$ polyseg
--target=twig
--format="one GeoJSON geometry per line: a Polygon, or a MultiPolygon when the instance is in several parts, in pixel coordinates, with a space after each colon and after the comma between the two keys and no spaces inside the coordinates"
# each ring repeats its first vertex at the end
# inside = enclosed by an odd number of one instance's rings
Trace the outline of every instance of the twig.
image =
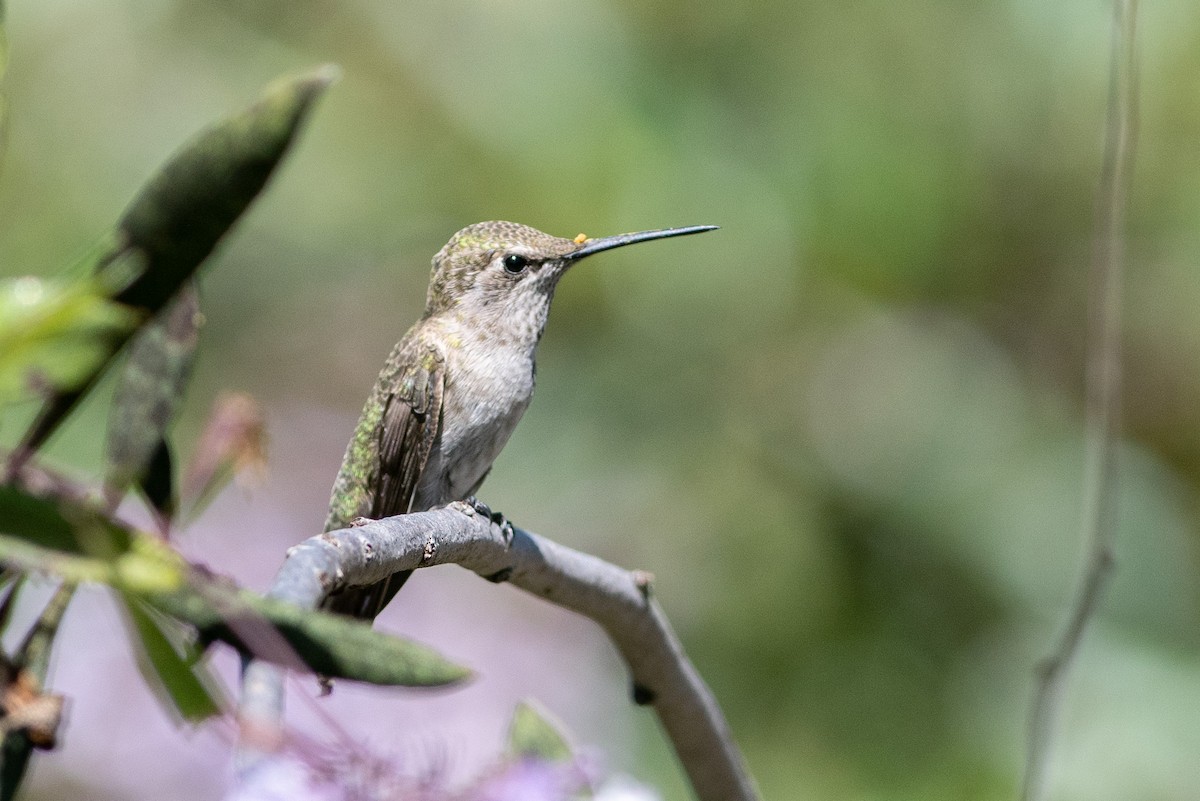
{"type": "Polygon", "coordinates": [[[62,620],[76,590],[75,585],[64,582],[57,588],[33,627],[28,633],[18,651],[18,660],[23,667],[33,673],[40,681],[44,681],[48,675],[50,650],[62,620]]]}
{"type": "Polygon", "coordinates": [[[75,590],[75,586],[64,582],[57,589],[22,643],[12,661],[5,660],[3,691],[0,696],[3,713],[0,718],[0,799],[7,801],[15,796],[25,774],[34,748],[50,749],[55,747],[64,705],[63,696],[44,692],[44,684],[48,673],[51,648],[54,638],[75,590]]]}
{"type": "MultiPolygon", "coordinates": [[[[698,797],[704,801],[751,801],[759,797],[717,703],[687,657],[651,591],[649,575],[628,571],[522,530],[501,528],[466,504],[455,504],[433,511],[393,517],[313,537],[291,549],[269,595],[313,609],[332,589],[372,584],[392,572],[442,564],[458,564],[492,581],[506,581],[550,602],[583,614],[598,623],[613,641],[631,670],[634,701],[654,707],[698,797]]],[[[241,720],[254,733],[278,731],[283,711],[283,671],[272,665],[251,661],[243,673],[241,720]]],[[[251,759],[262,744],[251,739],[249,745],[251,759]]]]}
{"type": "Polygon", "coordinates": [[[1094,242],[1089,277],[1085,452],[1081,521],[1083,540],[1088,543],[1084,558],[1082,581],[1070,606],[1067,621],[1059,643],[1040,667],[1028,735],[1026,764],[1022,795],[1023,801],[1036,801],[1044,797],[1048,759],[1067,677],[1087,625],[1096,612],[1114,566],[1117,490],[1116,442],[1118,438],[1121,383],[1121,305],[1124,253],[1124,233],[1128,188],[1135,149],[1137,102],[1135,31],[1137,0],[1114,0],[1105,152],[1096,210],[1094,242]]]}

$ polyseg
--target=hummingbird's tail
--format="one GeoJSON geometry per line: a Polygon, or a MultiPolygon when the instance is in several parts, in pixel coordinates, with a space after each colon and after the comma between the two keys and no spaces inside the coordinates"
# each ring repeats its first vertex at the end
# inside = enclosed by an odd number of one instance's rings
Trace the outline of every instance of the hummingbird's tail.
{"type": "Polygon", "coordinates": [[[384,579],[369,586],[350,588],[327,599],[325,607],[328,611],[368,621],[372,621],[394,597],[412,574],[412,569],[395,573],[384,579]]]}

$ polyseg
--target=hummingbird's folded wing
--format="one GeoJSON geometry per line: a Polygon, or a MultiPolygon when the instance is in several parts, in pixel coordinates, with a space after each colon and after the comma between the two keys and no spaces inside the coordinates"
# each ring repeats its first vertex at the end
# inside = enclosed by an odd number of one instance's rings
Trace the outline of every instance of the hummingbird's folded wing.
{"type": "MultiPolygon", "coordinates": [[[[356,488],[359,496],[355,515],[375,519],[410,512],[440,426],[445,379],[444,358],[436,346],[408,339],[399,345],[391,361],[395,369],[382,374],[371,402],[364,412],[360,427],[366,424],[370,430],[363,431],[366,447],[356,453],[357,458],[364,458],[373,464],[353,466],[343,463],[342,473],[368,477],[356,488]]],[[[402,571],[370,586],[351,588],[328,599],[327,606],[331,611],[371,620],[382,610],[406,581],[412,571],[402,571]]],[[[330,520],[348,526],[350,519],[336,520],[340,515],[331,512],[330,520]]],[[[355,457],[353,447],[347,454],[347,461],[355,457]]]]}
{"type": "Polygon", "coordinates": [[[386,398],[379,432],[379,487],[369,516],[376,519],[411,511],[418,486],[436,440],[441,419],[444,382],[444,360],[435,347],[424,347],[424,353],[411,361],[412,365],[397,382],[396,391],[386,398]]]}

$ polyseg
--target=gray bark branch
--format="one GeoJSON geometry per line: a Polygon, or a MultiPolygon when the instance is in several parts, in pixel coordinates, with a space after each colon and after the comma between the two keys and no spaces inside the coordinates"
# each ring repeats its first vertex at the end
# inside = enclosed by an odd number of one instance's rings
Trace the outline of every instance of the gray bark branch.
{"type": "MultiPolygon", "coordinates": [[[[510,534],[466,504],[457,503],[433,511],[392,517],[316,536],[290,549],[269,595],[312,609],[334,588],[368,585],[396,571],[454,563],[491,580],[503,580],[545,600],[584,615],[601,626],[622,655],[631,672],[634,700],[654,709],[699,799],[706,801],[750,801],[759,797],[718,705],[687,656],[652,593],[648,575],[623,569],[515,527],[510,534]]],[[[248,662],[243,675],[241,713],[247,749],[268,748],[278,733],[283,713],[283,669],[263,662],[248,662]]]]}

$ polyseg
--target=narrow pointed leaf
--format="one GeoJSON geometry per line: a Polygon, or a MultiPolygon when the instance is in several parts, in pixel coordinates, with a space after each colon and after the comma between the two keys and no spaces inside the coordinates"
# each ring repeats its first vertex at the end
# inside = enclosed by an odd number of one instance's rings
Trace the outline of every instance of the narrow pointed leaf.
{"type": "Polygon", "coordinates": [[[463,681],[471,672],[450,662],[428,647],[374,630],[369,624],[327,612],[304,610],[290,604],[212,583],[202,593],[192,588],[146,596],[149,603],[166,613],[195,625],[203,642],[220,640],[262,659],[290,664],[292,654],[279,654],[275,648],[259,648],[260,643],[269,646],[271,639],[265,631],[262,637],[255,636],[256,627],[270,626],[284,638],[296,656],[311,670],[326,676],[394,686],[442,686],[463,681]]]}
{"type": "Polygon", "coordinates": [[[35,545],[23,538],[0,534],[0,561],[10,568],[24,572],[35,571],[57,576],[73,583],[95,582],[110,583],[115,575],[111,561],[90,557],[80,556],[35,545]]]}
{"type": "MultiPolygon", "coordinates": [[[[22,542],[50,551],[72,556],[84,556],[111,561],[128,551],[131,545],[131,533],[111,521],[89,504],[61,498],[40,497],[15,486],[0,486],[0,533],[17,542],[22,542]]],[[[0,550],[0,559],[5,555],[0,550]]]]}
{"type": "Polygon", "coordinates": [[[199,326],[199,299],[194,284],[189,284],[147,325],[131,341],[111,409],[106,449],[107,469],[106,487],[110,500],[116,500],[132,483],[140,486],[153,506],[166,518],[170,518],[173,505],[173,481],[165,436],[175,414],[193,365],[199,326]]]}
{"type": "Polygon", "coordinates": [[[152,455],[145,471],[138,483],[143,496],[157,514],[161,531],[166,534],[169,523],[174,517],[178,507],[174,485],[173,460],[170,444],[163,438],[152,455]]]}
{"type": "Polygon", "coordinates": [[[118,223],[130,246],[146,253],[150,267],[117,297],[121,302],[155,312],[171,298],[257,196],[288,149],[315,100],[337,75],[327,66],[312,73],[273,84],[253,107],[208,129],[181,150],[149,182],[118,223]]]}
{"type": "Polygon", "coordinates": [[[60,391],[74,388],[99,368],[107,357],[110,342],[131,330],[137,321],[136,313],[107,299],[102,285],[94,279],[66,282],[26,276],[0,281],[0,404],[31,397],[31,390],[60,391]]]}
{"type": "Polygon", "coordinates": [[[195,661],[196,653],[189,654],[187,646],[177,637],[170,637],[160,622],[144,608],[138,599],[125,596],[123,605],[135,640],[141,645],[138,663],[143,676],[152,689],[186,721],[194,723],[219,714],[222,708],[215,697],[216,682],[203,665],[195,661]]]}
{"type": "Polygon", "coordinates": [[[30,505],[23,497],[16,505],[8,498],[7,487],[0,487],[0,514],[17,513],[23,515],[16,523],[0,519],[0,564],[17,571],[37,571],[52,574],[71,584],[97,583],[110,585],[131,595],[142,596],[172,592],[184,586],[188,571],[187,561],[161,538],[128,529],[103,517],[88,506],[60,500],[61,507],[35,498],[42,505],[30,505]],[[56,528],[47,535],[44,530],[56,528]]]}
{"type": "Polygon", "coordinates": [[[196,573],[188,585],[182,577],[187,564],[165,543],[147,535],[138,535],[111,522],[87,503],[38,497],[14,486],[0,486],[0,561],[22,570],[44,570],[75,583],[94,581],[108,583],[164,613],[195,627],[204,643],[219,639],[256,656],[286,663],[294,655],[316,673],[382,685],[441,686],[468,679],[470,673],[429,648],[373,630],[370,625],[331,613],[305,610],[284,602],[266,598],[196,573]],[[270,644],[280,634],[290,649],[286,654],[259,648],[270,644]]]}
{"type": "Polygon", "coordinates": [[[565,761],[571,759],[572,751],[559,726],[551,721],[547,713],[529,701],[522,701],[516,708],[508,733],[508,752],[514,756],[532,757],[546,761],[565,761]]]}
{"type": "MultiPolygon", "coordinates": [[[[179,291],[263,188],[288,149],[316,99],[336,75],[329,67],[273,85],[254,106],[207,129],[176,153],[142,189],[120,220],[112,252],[99,256],[94,269],[98,276],[121,286],[114,299],[150,317],[158,313],[179,291]],[[124,268],[117,278],[110,273],[132,252],[142,259],[142,269],[129,279],[124,268]]],[[[128,335],[107,342],[105,362],[73,392],[52,396],[21,442],[18,462],[39,447],[94,384],[104,366],[128,340],[128,335]]]]}
{"type": "Polygon", "coordinates": [[[27,738],[16,732],[6,734],[0,744],[0,801],[11,801],[16,798],[21,782],[25,775],[32,752],[32,747],[27,738]]]}
{"type": "Polygon", "coordinates": [[[0,636],[7,631],[13,609],[24,582],[24,575],[11,570],[5,570],[3,580],[0,584],[6,590],[3,599],[0,603],[0,636]]]}

